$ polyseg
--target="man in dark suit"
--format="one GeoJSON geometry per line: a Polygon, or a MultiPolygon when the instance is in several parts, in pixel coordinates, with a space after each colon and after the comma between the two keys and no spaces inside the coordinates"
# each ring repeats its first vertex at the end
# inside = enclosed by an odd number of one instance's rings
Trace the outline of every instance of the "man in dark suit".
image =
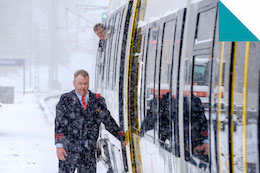
{"type": "Polygon", "coordinates": [[[96,144],[99,133],[99,127],[102,121],[108,131],[116,137],[119,141],[124,141],[124,134],[110,114],[110,113],[106,107],[105,99],[98,94],[92,93],[89,89],[89,74],[84,70],[79,70],[74,75],[74,79],[73,83],[75,90],[62,95],[56,107],[55,130],[55,142],[57,149],[57,156],[59,160],[59,173],[74,173],[77,167],[78,173],[96,173],[96,157],[95,159],[96,144]]]}

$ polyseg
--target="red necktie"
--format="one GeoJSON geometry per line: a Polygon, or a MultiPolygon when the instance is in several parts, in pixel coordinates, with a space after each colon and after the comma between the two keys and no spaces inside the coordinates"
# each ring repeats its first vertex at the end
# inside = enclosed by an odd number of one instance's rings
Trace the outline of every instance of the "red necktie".
{"type": "Polygon", "coordinates": [[[82,96],[82,102],[84,110],[88,109],[87,108],[87,105],[85,99],[84,100],[85,96],[82,96]]]}

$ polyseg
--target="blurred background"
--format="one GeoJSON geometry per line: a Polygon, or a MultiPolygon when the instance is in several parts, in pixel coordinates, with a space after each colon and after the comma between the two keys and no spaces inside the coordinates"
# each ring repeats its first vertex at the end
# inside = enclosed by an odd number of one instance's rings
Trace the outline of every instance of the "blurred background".
{"type": "MultiPolygon", "coordinates": [[[[90,89],[94,90],[95,68],[96,54],[99,40],[92,29],[94,25],[105,20],[106,16],[103,16],[110,0],[5,0],[0,0],[0,112],[0,173],[54,173],[58,172],[58,160],[56,154],[56,148],[54,144],[54,129],[55,107],[61,94],[74,89],[73,84],[73,76],[75,72],[80,69],[84,69],[88,71],[90,75],[90,89]]],[[[106,168],[100,163],[98,163],[98,172],[106,172],[106,168]]]]}
{"type": "Polygon", "coordinates": [[[86,69],[90,74],[90,89],[94,88],[95,63],[95,59],[98,43],[98,39],[93,30],[94,24],[102,21],[102,15],[106,10],[109,0],[18,0],[0,0],[0,82],[0,87],[5,88],[13,88],[15,93],[32,92],[44,92],[52,90],[68,90],[73,89],[72,81],[74,72],[79,69],[86,69]]]}

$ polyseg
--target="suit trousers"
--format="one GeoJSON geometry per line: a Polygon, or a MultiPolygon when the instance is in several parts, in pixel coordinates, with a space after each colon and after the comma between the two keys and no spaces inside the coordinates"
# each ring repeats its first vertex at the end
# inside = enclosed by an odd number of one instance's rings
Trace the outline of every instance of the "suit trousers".
{"type": "Polygon", "coordinates": [[[59,173],[75,173],[76,168],[77,169],[77,173],[96,173],[96,165],[95,150],[89,150],[87,149],[82,152],[83,153],[78,153],[67,151],[66,151],[68,156],[67,156],[65,161],[59,160],[59,173]]]}

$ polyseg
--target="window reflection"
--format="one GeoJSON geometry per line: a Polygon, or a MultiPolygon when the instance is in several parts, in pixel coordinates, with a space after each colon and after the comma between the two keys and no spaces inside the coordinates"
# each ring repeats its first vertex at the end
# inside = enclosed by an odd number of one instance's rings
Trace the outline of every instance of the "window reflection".
{"type": "Polygon", "coordinates": [[[208,131],[208,127],[209,111],[208,113],[209,105],[209,96],[210,62],[210,55],[200,55],[194,57],[193,72],[193,82],[191,101],[191,146],[192,152],[194,156],[204,161],[209,162],[209,148],[208,131]]]}
{"type": "Polygon", "coordinates": [[[175,38],[175,26],[176,22],[177,21],[173,20],[164,24],[164,30],[162,44],[162,52],[160,74],[160,103],[159,107],[160,111],[159,112],[159,141],[161,146],[169,150],[171,150],[172,135],[172,120],[170,110],[171,99],[170,92],[170,85],[171,73],[173,54],[173,46],[175,38]]]}
{"type": "Polygon", "coordinates": [[[216,14],[216,8],[215,8],[199,13],[198,18],[198,27],[196,35],[195,43],[198,43],[207,41],[211,41],[214,35],[214,30],[215,20],[213,20],[216,14]]]}
{"type": "MultiPolygon", "coordinates": [[[[205,110],[205,106],[209,106],[209,66],[210,62],[209,59],[209,55],[201,55],[194,57],[193,63],[192,74],[192,94],[188,96],[187,92],[185,93],[183,106],[184,120],[184,132],[185,154],[185,159],[189,161],[195,165],[198,163],[190,156],[192,155],[205,162],[209,162],[209,151],[208,128],[208,122],[209,112],[205,110]]],[[[188,62],[186,67],[188,67],[188,62]]],[[[187,68],[187,72],[189,71],[187,68]]]]}
{"type": "Polygon", "coordinates": [[[149,30],[148,37],[148,46],[146,59],[145,76],[145,88],[146,88],[144,92],[145,96],[145,104],[144,102],[145,108],[145,116],[141,126],[141,132],[144,133],[144,132],[149,136],[153,137],[154,140],[155,131],[153,130],[156,126],[157,120],[157,116],[158,112],[157,105],[158,89],[155,85],[156,77],[156,55],[157,51],[158,31],[158,27],[154,27],[149,30]]]}

